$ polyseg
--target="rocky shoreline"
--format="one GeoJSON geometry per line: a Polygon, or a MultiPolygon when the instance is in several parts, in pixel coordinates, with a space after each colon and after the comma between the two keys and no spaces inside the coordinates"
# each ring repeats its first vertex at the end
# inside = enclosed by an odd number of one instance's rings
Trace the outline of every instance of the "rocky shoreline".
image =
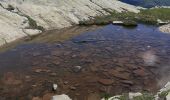
{"type": "Polygon", "coordinates": [[[0,35],[0,45],[3,45],[11,42],[21,38],[26,37],[33,36],[41,33],[42,31],[41,29],[49,30],[56,29],[60,29],[65,27],[69,27],[71,26],[79,23],[79,21],[87,20],[90,18],[94,18],[92,17],[102,15],[106,15],[109,13],[104,10],[105,9],[114,10],[118,12],[127,11],[135,12],[135,13],[139,12],[138,8],[132,5],[127,4],[116,0],[107,0],[109,1],[101,0],[81,0],[77,1],[69,0],[54,0],[48,1],[36,0],[14,0],[16,1],[10,0],[1,0],[0,3],[0,13],[1,11],[0,18],[0,28],[1,26],[0,35]]]}
{"type": "MultiPolygon", "coordinates": [[[[36,35],[41,34],[43,30],[61,29],[65,27],[68,27],[79,24],[80,22],[95,18],[97,16],[103,16],[108,15],[110,11],[123,12],[131,12],[138,13],[142,8],[131,5],[115,0],[116,1],[110,0],[106,1],[102,0],[98,1],[94,0],[84,0],[78,1],[66,0],[62,1],[58,0],[54,0],[49,2],[38,0],[39,1],[27,0],[24,1],[20,0],[13,1],[11,0],[5,0],[7,1],[2,0],[1,2],[0,0],[0,12],[1,10],[0,19],[0,28],[1,26],[0,35],[0,46],[14,41],[20,39],[24,37],[30,37],[36,35]]],[[[170,29],[168,25],[166,25],[159,28],[162,32],[169,32],[170,29]]]]}

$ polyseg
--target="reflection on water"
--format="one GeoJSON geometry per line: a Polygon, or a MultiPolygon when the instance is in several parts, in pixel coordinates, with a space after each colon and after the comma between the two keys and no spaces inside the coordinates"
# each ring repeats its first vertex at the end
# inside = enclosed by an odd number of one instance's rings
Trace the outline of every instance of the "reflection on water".
{"type": "Polygon", "coordinates": [[[104,27],[93,31],[86,32],[80,35],[71,38],[61,42],[55,42],[51,43],[49,37],[47,42],[41,42],[43,39],[35,39],[34,43],[24,44],[18,45],[17,47],[2,53],[0,55],[1,80],[0,85],[0,98],[7,98],[9,100],[13,98],[19,98],[24,100],[32,98],[36,96],[42,97],[46,94],[51,93],[51,86],[54,82],[60,86],[56,93],[59,94],[64,93],[70,95],[74,99],[83,100],[87,100],[88,96],[92,93],[96,93],[101,95],[101,93],[118,94],[123,92],[136,91],[149,91],[154,92],[167,81],[170,80],[169,73],[170,69],[169,64],[170,66],[170,35],[159,32],[155,26],[140,25],[136,28],[131,29],[118,26],[108,25],[104,27]],[[41,43],[37,43],[40,41],[41,43]]]}

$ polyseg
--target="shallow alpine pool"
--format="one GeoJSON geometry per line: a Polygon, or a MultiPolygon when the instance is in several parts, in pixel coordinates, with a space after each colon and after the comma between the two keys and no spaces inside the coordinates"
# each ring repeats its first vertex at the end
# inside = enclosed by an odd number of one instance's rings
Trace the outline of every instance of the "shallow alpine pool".
{"type": "Polygon", "coordinates": [[[89,31],[88,28],[83,28],[79,27],[75,28],[70,28],[66,31],[55,32],[50,31],[49,33],[43,36],[39,36],[30,41],[19,44],[12,48],[0,53],[0,100],[12,100],[16,99],[21,100],[31,100],[35,97],[43,98],[48,97],[54,94],[67,94],[74,100],[89,100],[94,96],[93,100],[107,94],[113,95],[122,93],[142,91],[149,92],[155,92],[168,81],[170,80],[170,34],[159,32],[157,27],[139,24],[136,28],[127,28],[120,26],[109,25],[98,28],[89,31]],[[58,87],[57,91],[52,91],[52,85],[57,83],[58,87]]]}

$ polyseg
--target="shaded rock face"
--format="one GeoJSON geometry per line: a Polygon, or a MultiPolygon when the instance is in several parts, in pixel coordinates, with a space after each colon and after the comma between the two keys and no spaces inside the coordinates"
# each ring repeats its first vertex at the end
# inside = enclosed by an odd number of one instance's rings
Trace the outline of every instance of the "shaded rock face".
{"type": "Polygon", "coordinates": [[[89,20],[87,19],[92,18],[95,16],[104,15],[102,14],[107,14],[109,13],[104,10],[105,9],[115,10],[119,12],[126,11],[139,12],[135,6],[129,5],[116,0],[65,0],[14,0],[1,0],[0,3],[1,4],[0,9],[0,28],[1,26],[0,35],[0,45],[2,45],[23,37],[30,35],[35,35],[41,32],[36,29],[38,28],[32,29],[26,29],[29,27],[34,27],[29,25],[31,24],[36,26],[36,24],[43,27],[48,30],[49,29],[58,29],[71,26],[74,24],[78,24],[80,22],[78,21],[89,20]]]}

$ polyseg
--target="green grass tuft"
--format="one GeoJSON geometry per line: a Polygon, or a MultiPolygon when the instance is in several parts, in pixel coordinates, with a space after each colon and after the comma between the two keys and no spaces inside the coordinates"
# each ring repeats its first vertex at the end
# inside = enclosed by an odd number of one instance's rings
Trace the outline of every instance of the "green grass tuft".
{"type": "Polygon", "coordinates": [[[29,28],[34,29],[38,29],[42,31],[46,31],[45,30],[42,26],[38,26],[35,20],[30,17],[30,16],[27,15],[23,15],[28,19],[29,23],[29,28]]]}
{"type": "Polygon", "coordinates": [[[170,93],[170,90],[166,90],[168,91],[164,91],[157,95],[159,96],[159,97],[163,99],[167,97],[166,96],[170,93]]]}
{"type": "Polygon", "coordinates": [[[157,20],[159,19],[163,21],[170,21],[170,8],[156,8],[152,9],[149,9],[141,10],[140,13],[136,13],[138,14],[131,12],[123,12],[121,13],[113,11],[112,12],[109,10],[104,10],[110,13],[110,15],[102,16],[97,16],[93,19],[92,19],[85,21],[80,21],[79,24],[82,25],[105,25],[113,22],[114,21],[120,20],[121,21],[125,22],[125,26],[132,25],[137,25],[135,24],[139,22],[139,23],[150,24],[154,25],[157,24],[157,20]],[[127,22],[129,23],[126,23],[127,22]]]}
{"type": "Polygon", "coordinates": [[[133,100],[155,100],[155,99],[154,95],[148,93],[144,93],[140,96],[134,97],[133,100]]]}

